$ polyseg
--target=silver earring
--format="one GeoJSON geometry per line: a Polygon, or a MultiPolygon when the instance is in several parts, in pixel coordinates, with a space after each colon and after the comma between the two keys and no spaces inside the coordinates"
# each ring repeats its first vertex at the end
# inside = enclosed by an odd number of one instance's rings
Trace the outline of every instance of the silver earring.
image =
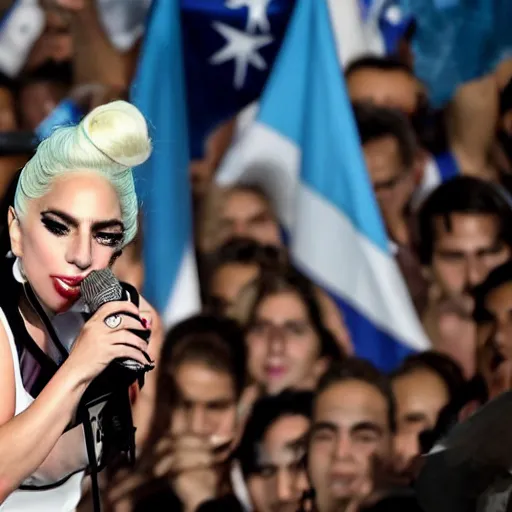
{"type": "Polygon", "coordinates": [[[22,262],[20,258],[17,258],[18,262],[18,266],[20,277],[22,278],[23,282],[27,282],[28,281],[25,273],[23,267],[22,262]]]}

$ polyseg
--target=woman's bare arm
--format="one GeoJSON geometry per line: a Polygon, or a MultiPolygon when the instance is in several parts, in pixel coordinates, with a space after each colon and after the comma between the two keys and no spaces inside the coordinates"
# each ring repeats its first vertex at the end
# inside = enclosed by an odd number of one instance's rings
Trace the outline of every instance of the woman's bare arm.
{"type": "MultiPolygon", "coordinates": [[[[73,439],[74,444],[68,443],[67,450],[57,444],[68,424],[72,421],[76,407],[87,385],[79,381],[66,366],[61,367],[33,403],[21,414],[14,416],[16,396],[14,374],[11,351],[7,334],[4,328],[0,326],[0,387],[2,395],[0,401],[0,504],[26,479],[37,470],[43,475],[45,459],[49,461],[49,473],[55,474],[55,460],[50,455],[55,447],[61,454],[76,453],[76,440],[73,439]]],[[[77,450],[80,454],[80,445],[77,450]]]]}
{"type": "Polygon", "coordinates": [[[121,328],[113,331],[106,328],[104,319],[122,308],[128,313],[139,315],[139,309],[131,303],[114,301],[103,305],[84,325],[73,346],[70,356],[58,370],[36,399],[25,411],[14,417],[15,391],[14,367],[9,335],[0,324],[0,387],[2,394],[0,398],[0,418],[4,419],[0,427],[0,503],[26,479],[40,481],[45,484],[59,481],[70,473],[82,469],[86,463],[84,444],[78,428],[63,435],[66,428],[73,421],[78,404],[89,383],[115,359],[122,358],[134,359],[143,364],[147,363],[146,344],[129,330],[140,327],[140,323],[129,316],[124,317],[121,328]]]}

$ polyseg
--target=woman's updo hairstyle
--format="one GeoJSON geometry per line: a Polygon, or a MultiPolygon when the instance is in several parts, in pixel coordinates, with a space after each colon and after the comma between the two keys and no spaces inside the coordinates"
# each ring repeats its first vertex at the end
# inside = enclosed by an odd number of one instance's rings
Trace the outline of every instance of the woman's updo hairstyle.
{"type": "Polygon", "coordinates": [[[124,101],[117,101],[95,108],[76,126],[59,128],[40,144],[35,155],[22,170],[16,191],[14,205],[17,214],[21,216],[26,213],[29,200],[41,197],[49,190],[55,178],[68,172],[87,171],[96,172],[107,179],[116,190],[119,198],[125,231],[123,245],[128,244],[136,236],[138,207],[133,177],[132,168],[145,162],[151,154],[151,144],[145,119],[136,107],[124,101]]]}

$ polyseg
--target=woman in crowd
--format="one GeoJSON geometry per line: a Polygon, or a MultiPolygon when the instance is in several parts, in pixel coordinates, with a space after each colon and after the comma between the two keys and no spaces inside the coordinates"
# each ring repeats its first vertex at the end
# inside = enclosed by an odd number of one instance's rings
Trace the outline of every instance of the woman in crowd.
{"type": "Polygon", "coordinates": [[[113,480],[107,503],[114,512],[172,510],[195,511],[220,510],[242,510],[235,493],[244,497],[244,488],[232,463],[232,453],[237,443],[239,431],[237,404],[245,384],[245,349],[242,332],[235,321],[209,315],[198,315],[176,325],[167,335],[160,355],[155,407],[147,441],[144,445],[140,459],[134,471],[120,470],[113,480]]]}
{"type": "Polygon", "coordinates": [[[318,379],[324,371],[329,360],[340,358],[342,354],[333,336],[323,323],[314,287],[307,279],[293,269],[286,269],[281,272],[272,272],[263,274],[241,292],[236,304],[231,313],[245,327],[248,356],[248,373],[251,380],[262,394],[276,394],[287,388],[313,390],[318,379]]]}

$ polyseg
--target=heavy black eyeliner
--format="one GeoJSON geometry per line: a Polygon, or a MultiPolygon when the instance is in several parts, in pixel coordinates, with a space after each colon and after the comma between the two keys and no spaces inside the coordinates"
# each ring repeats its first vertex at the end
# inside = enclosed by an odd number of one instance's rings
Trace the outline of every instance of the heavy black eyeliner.
{"type": "Polygon", "coordinates": [[[124,237],[124,233],[98,233],[94,236],[98,239],[100,239],[100,244],[101,243],[110,247],[114,247],[119,246],[122,242],[124,237]]]}
{"type": "Polygon", "coordinates": [[[62,236],[68,233],[70,229],[66,225],[47,217],[43,213],[41,216],[41,221],[47,230],[53,234],[57,236],[62,236]]]}

